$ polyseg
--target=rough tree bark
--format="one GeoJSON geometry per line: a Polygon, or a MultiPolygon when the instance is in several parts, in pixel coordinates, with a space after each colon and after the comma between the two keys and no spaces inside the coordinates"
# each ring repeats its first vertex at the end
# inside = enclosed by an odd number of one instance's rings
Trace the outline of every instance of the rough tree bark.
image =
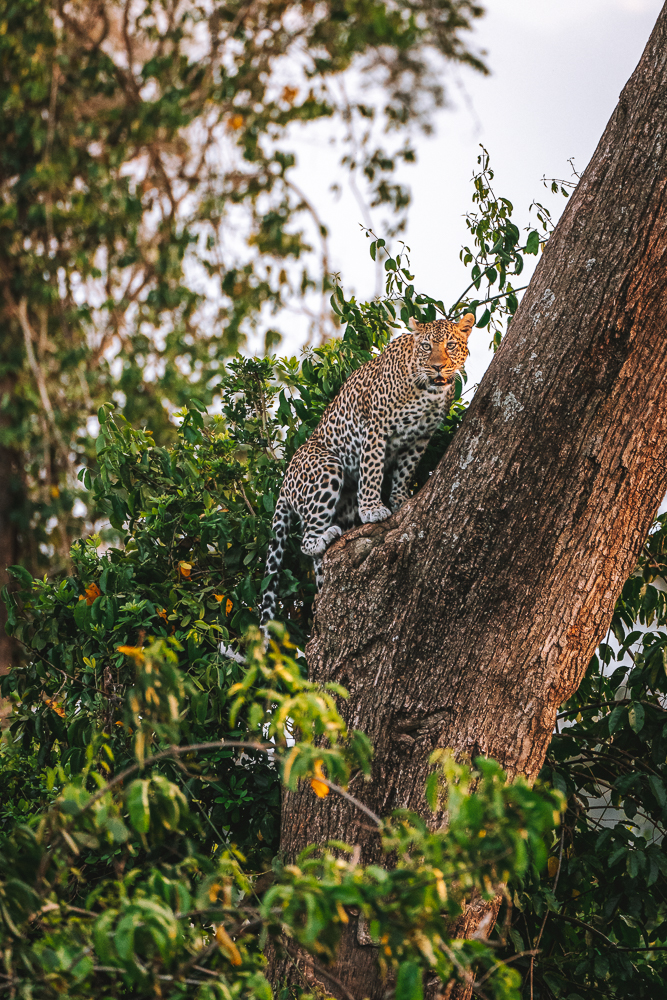
{"type": "MultiPolygon", "coordinates": [[[[510,773],[534,779],[543,763],[559,705],[577,689],[591,656],[608,627],[617,595],[635,562],[667,486],[667,396],[663,387],[667,366],[667,13],[665,7],[592,159],[551,238],[505,340],[482,381],[460,429],[430,482],[390,520],[350,531],[328,551],[308,660],[313,679],[339,681],[351,691],[344,709],[350,725],[369,734],[376,751],[372,783],[353,782],[351,790],[381,815],[402,806],[428,814],[422,793],[433,748],[452,747],[460,759],[490,754],[510,773]]],[[[320,801],[307,788],[284,799],[281,849],[290,857],[307,844],[337,837],[362,844],[364,861],[376,858],[377,840],[351,806],[333,795],[320,801]]],[[[376,973],[373,949],[360,943],[352,920],[333,973],[356,998],[380,998],[384,988],[376,973]]],[[[480,908],[471,907],[459,929],[468,935],[480,920],[480,908]]],[[[345,995],[333,982],[322,979],[328,992],[345,995]]]]}

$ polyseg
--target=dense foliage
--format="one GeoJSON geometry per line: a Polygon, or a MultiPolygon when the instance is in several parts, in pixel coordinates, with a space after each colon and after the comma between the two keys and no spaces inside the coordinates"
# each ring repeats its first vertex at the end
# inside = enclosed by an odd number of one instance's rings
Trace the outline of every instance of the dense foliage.
{"type": "Polygon", "coordinates": [[[7,474],[0,482],[0,563],[21,562],[31,568],[68,568],[70,543],[98,513],[77,503],[75,467],[92,458],[96,429],[93,416],[102,402],[113,399],[131,424],[150,427],[161,444],[174,440],[170,415],[194,394],[208,405],[215,396],[222,363],[254,332],[269,350],[280,338],[278,311],[288,302],[313,314],[311,335],[319,339],[332,330],[326,226],[294,180],[294,130],[321,122],[340,147],[340,179],[351,178],[370,203],[383,206],[400,224],[410,193],[394,179],[396,164],[415,160],[412,131],[428,127],[434,107],[442,103],[441,69],[445,60],[485,69],[463,40],[482,9],[469,0],[312,2],[223,0],[0,0],[0,403],[0,459],[7,474]]]}
{"type": "MultiPolygon", "coordinates": [[[[271,885],[238,849],[237,839],[249,839],[239,822],[218,829],[196,786],[219,781],[215,772],[220,753],[226,753],[236,773],[253,772],[258,753],[289,787],[309,776],[314,795],[341,791],[330,779],[346,784],[352,767],[368,775],[370,746],[361,734],[346,732],[333,697],[346,695],[337,685],[324,692],[302,678],[300,666],[274,643],[267,657],[256,630],[247,643],[247,667],[241,680],[224,689],[231,706],[230,730],[244,738],[191,743],[200,698],[197,672],[183,673],[176,662],[184,647],[174,638],[154,640],[143,646],[121,646],[129,690],[115,702],[115,723],[87,731],[82,753],[77,758],[75,744],[87,717],[69,697],[68,674],[47,709],[64,722],[51,747],[52,764],[42,771],[44,808],[12,823],[2,837],[0,856],[0,938],[3,960],[0,988],[13,996],[90,998],[110,996],[223,998],[272,996],[261,951],[269,936],[289,952],[293,941],[308,949],[324,975],[351,905],[362,911],[384,967],[397,971],[396,996],[405,1000],[419,997],[424,970],[443,978],[472,978],[472,963],[489,996],[507,1000],[517,996],[518,975],[505,966],[486,942],[451,940],[451,921],[473,889],[491,899],[500,882],[525,873],[530,860],[539,866],[546,856],[543,838],[557,820],[562,803],[559,793],[537,792],[520,782],[508,786],[498,765],[481,759],[472,795],[470,773],[446,758],[440,760],[450,818],[448,830],[432,833],[421,818],[403,812],[385,820],[375,817],[386,854],[399,857],[397,865],[362,867],[353,846],[339,844],[307,849],[291,866],[274,857],[271,885]],[[289,735],[295,730],[307,737],[296,743],[289,735]]],[[[441,806],[436,785],[430,790],[434,807],[441,806]]]]}
{"type": "MultiPolygon", "coordinates": [[[[50,763],[51,747],[67,733],[66,761],[79,772],[92,731],[104,724],[116,759],[122,764],[128,752],[123,729],[113,726],[131,679],[131,670],[118,647],[141,645],[143,635],[176,639],[180,645],[179,662],[194,682],[190,738],[198,742],[223,733],[226,724],[225,691],[239,679],[239,663],[220,652],[221,643],[232,652],[250,625],[256,625],[272,516],[286,462],[305,439],[348,374],[386,343],[395,322],[392,300],[397,270],[388,270],[388,298],[367,305],[335,299],[348,324],[343,338],[308,352],[303,359],[237,359],[229,363],[221,381],[222,415],[208,417],[197,400],[182,411],[176,446],[170,449],[156,446],[149,431],[135,429],[121,416],[113,417],[110,406],[100,407],[96,476],[86,467],[79,473],[91,502],[108,516],[108,528],[72,546],[73,575],[57,582],[33,580],[24,568],[11,569],[26,591],[10,599],[10,630],[32,655],[3,682],[17,702],[10,728],[26,750],[39,743],[38,767],[50,763]]],[[[223,750],[216,757],[217,784],[197,783],[196,794],[216,827],[242,830],[242,850],[258,850],[257,841],[274,848],[278,805],[277,776],[260,761],[241,775],[223,750]]],[[[281,580],[282,613],[293,640],[304,648],[314,590],[310,567],[292,538],[281,580]]],[[[465,411],[458,400],[417,470],[415,486],[425,481],[465,411]]],[[[435,308],[423,295],[410,304],[411,311],[435,308]]],[[[4,806],[12,822],[16,805],[11,795],[4,806]]]]}

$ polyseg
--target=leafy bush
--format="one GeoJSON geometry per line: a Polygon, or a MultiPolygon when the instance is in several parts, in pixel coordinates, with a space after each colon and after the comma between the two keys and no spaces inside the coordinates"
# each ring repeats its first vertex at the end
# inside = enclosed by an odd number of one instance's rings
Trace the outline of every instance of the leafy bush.
{"type": "Polygon", "coordinates": [[[230,690],[234,714],[244,711],[248,722],[244,740],[217,740],[201,745],[179,743],[189,729],[191,679],[177,668],[180,643],[172,637],[125,650],[133,685],[124,699],[122,725],[129,751],[125,766],[119,768],[108,733],[102,728],[90,734],[82,770],[72,778],[62,762],[44,771],[51,805],[4,835],[0,857],[0,936],[4,965],[0,985],[15,995],[45,998],[65,994],[74,1000],[115,995],[216,998],[272,996],[263,971],[262,947],[268,936],[287,949],[296,941],[320,960],[333,954],[350,906],[359,907],[380,950],[382,964],[395,970],[405,996],[419,996],[422,971],[429,970],[444,978],[470,978],[472,962],[482,971],[489,997],[516,998],[517,975],[502,964],[486,942],[451,940],[450,922],[472,889],[491,899],[501,881],[525,873],[531,855],[539,865],[546,855],[542,838],[553,826],[562,803],[559,793],[534,791],[521,781],[508,786],[498,765],[481,759],[473,795],[470,770],[442,761],[449,791],[450,827],[432,834],[421,818],[406,813],[378,822],[385,852],[399,857],[395,867],[360,866],[350,846],[307,848],[293,865],[274,864],[273,884],[265,890],[248,872],[244,856],[223,836],[209,847],[205,824],[211,820],[183,779],[197,767],[198,752],[223,749],[237,753],[235,766],[242,769],[244,756],[261,753],[291,787],[306,776],[319,796],[339,789],[321,770],[347,784],[352,766],[368,775],[370,746],[360,734],[347,734],[333,695],[346,696],[337,686],[324,692],[302,678],[299,664],[274,643],[267,657],[257,631],[250,634],[247,672],[230,690]],[[306,738],[290,746],[284,730],[288,719],[306,738]]]}

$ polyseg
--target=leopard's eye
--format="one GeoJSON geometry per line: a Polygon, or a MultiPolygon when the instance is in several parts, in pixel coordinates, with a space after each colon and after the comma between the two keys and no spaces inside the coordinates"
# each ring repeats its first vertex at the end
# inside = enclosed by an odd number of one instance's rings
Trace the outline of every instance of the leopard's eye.
{"type": "Polygon", "coordinates": [[[451,352],[455,351],[457,347],[457,343],[453,341],[449,341],[447,344],[447,349],[450,353],[451,352]]]}
{"type": "Polygon", "coordinates": [[[430,341],[426,340],[424,340],[420,345],[422,349],[430,349],[431,347],[430,341]]]}

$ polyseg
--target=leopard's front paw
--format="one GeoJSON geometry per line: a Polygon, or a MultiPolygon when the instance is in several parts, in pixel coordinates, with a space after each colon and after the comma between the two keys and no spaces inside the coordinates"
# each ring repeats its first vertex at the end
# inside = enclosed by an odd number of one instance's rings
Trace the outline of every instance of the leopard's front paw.
{"type": "Polygon", "coordinates": [[[392,512],[385,506],[381,504],[375,507],[359,507],[359,515],[362,523],[372,523],[382,521],[390,517],[392,512]]]}

